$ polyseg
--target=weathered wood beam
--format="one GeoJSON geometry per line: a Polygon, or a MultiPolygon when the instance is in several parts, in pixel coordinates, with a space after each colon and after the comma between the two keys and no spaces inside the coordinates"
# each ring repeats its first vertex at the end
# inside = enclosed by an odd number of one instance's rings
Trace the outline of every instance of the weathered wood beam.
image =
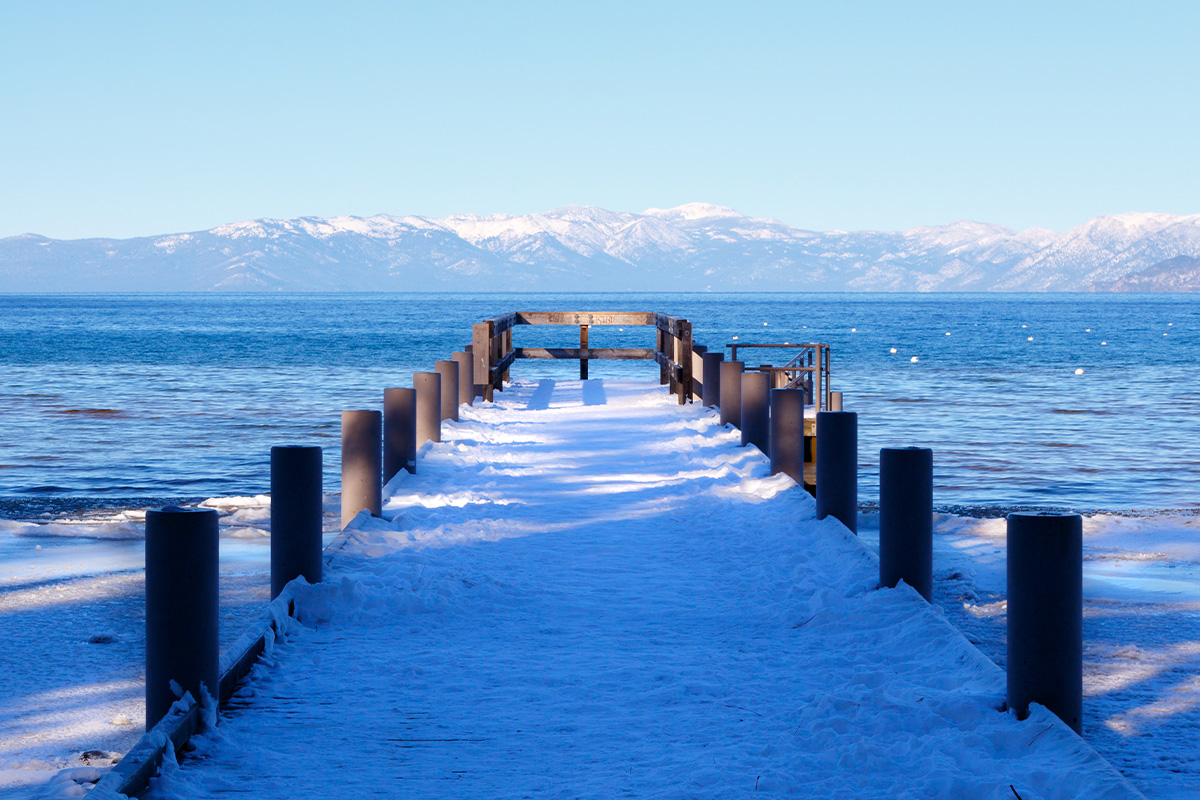
{"type": "Polygon", "coordinates": [[[660,313],[654,313],[654,323],[659,330],[669,335],[677,338],[681,336],[681,323],[687,321],[676,317],[660,313]]]}
{"type": "Polygon", "coordinates": [[[692,361],[693,351],[692,326],[690,320],[679,320],[678,326],[679,330],[679,342],[678,361],[681,367],[681,373],[679,399],[681,405],[690,402],[693,391],[693,365],[692,361]]]}
{"type": "Polygon", "coordinates": [[[493,323],[493,335],[498,336],[518,324],[516,312],[509,312],[484,321],[493,323]]]}
{"type": "Polygon", "coordinates": [[[634,326],[655,324],[655,314],[646,312],[514,312],[515,324],[538,325],[581,325],[634,326]]]}
{"type": "MultiPolygon", "coordinates": [[[[655,360],[655,350],[648,348],[588,348],[587,353],[588,359],[625,360],[655,360]]],[[[582,354],[580,348],[514,348],[515,358],[536,359],[580,359],[582,354]]]]}
{"type": "Polygon", "coordinates": [[[491,375],[493,381],[493,385],[502,381],[510,366],[517,356],[517,351],[515,349],[510,351],[496,362],[492,368],[491,375]]]}

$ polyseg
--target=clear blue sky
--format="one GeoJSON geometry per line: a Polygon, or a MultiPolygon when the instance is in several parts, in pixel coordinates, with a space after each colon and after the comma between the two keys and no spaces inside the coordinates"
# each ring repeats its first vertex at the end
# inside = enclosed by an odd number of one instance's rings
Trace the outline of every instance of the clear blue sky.
{"type": "Polygon", "coordinates": [[[5,3],[0,37],[0,237],[32,231],[56,237],[129,236],[207,228],[224,222],[268,216],[533,212],[571,203],[634,211],[704,200],[809,229],[894,229],[970,218],[1017,227],[1068,228],[1096,215],[1128,210],[1200,213],[1200,3],[960,3],[948,3],[366,3],[5,3]]]}

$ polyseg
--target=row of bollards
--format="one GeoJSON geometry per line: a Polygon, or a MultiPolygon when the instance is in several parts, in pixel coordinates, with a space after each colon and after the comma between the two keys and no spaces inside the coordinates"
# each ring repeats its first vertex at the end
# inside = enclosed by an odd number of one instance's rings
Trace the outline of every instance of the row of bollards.
{"type": "MultiPolygon", "coordinates": [[[[146,512],[146,730],[159,722],[185,691],[202,703],[219,701],[219,668],[218,513],[214,509],[170,507],[146,512]]],[[[417,449],[426,441],[440,442],[442,421],[458,419],[458,405],[474,401],[473,364],[469,352],[459,352],[449,361],[437,361],[434,372],[415,373],[412,388],[389,388],[384,391],[383,410],[345,410],[341,416],[343,526],[363,509],[376,516],[382,511],[382,484],[402,470],[415,473],[417,449]]],[[[271,449],[271,596],[274,600],[297,576],[315,584],[322,579],[322,448],[314,446],[276,446],[271,449]]]]}
{"type": "Polygon", "coordinates": [[[744,362],[724,361],[719,354],[705,354],[704,376],[705,404],[719,407],[721,424],[731,424],[739,428],[743,447],[752,444],[769,456],[772,474],[784,472],[806,487],[805,462],[815,461],[815,492],[818,519],[834,516],[853,532],[857,532],[857,414],[841,411],[841,393],[835,391],[837,410],[817,411],[815,437],[805,435],[805,390],[798,388],[771,388],[772,373],[765,370],[746,371],[744,362]],[[719,374],[714,387],[708,378],[719,374]],[[815,445],[815,459],[810,452],[815,445]]]}
{"type": "Polygon", "coordinates": [[[453,353],[451,360],[437,361],[433,372],[414,372],[412,388],[385,388],[383,412],[371,410],[342,412],[342,501],[341,522],[344,526],[364,509],[377,516],[381,510],[383,486],[402,470],[416,472],[416,452],[426,441],[441,442],[441,422],[459,420],[459,406],[472,404],[475,396],[472,355],[466,351],[453,353]]]}
{"type": "MultiPolygon", "coordinates": [[[[146,730],[153,729],[185,691],[200,703],[219,703],[219,548],[218,515],[216,509],[172,506],[147,512],[145,550],[146,627],[146,730]]],[[[276,598],[287,584],[299,576],[314,584],[322,579],[322,448],[315,446],[276,446],[271,449],[271,599],[276,598]]]]}
{"type": "MultiPolygon", "coordinates": [[[[1007,703],[1023,720],[1032,702],[1044,705],[1077,732],[1081,732],[1082,686],[1082,519],[1078,514],[1018,513],[1008,515],[1007,589],[1008,601],[1007,703]]],[[[805,448],[815,444],[816,518],[837,517],[851,532],[857,532],[857,414],[844,411],[842,392],[830,392],[829,410],[816,413],[815,443],[805,440],[805,390],[770,388],[767,371],[746,371],[743,362],[725,361],[718,352],[704,356],[704,405],[719,407],[721,423],[739,427],[742,446],[753,444],[769,456],[772,474],[785,473],[804,486],[805,448]]],[[[895,587],[902,581],[913,587],[925,600],[932,601],[932,451],[926,447],[884,448],[880,450],[879,549],[880,586],[895,587]]]]}

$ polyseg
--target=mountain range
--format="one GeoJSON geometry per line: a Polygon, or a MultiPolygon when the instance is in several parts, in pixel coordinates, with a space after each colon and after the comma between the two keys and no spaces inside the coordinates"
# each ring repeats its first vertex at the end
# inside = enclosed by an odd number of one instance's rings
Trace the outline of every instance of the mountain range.
{"type": "Polygon", "coordinates": [[[1200,291],[1200,215],[1129,213],[1097,217],[1064,233],[1038,228],[1016,231],[998,225],[969,221],[898,231],[805,231],[771,219],[752,218],[721,206],[697,203],[633,214],[577,205],[529,215],[392,216],[266,219],[222,225],[210,230],[127,239],[58,240],[30,234],[0,239],[0,291],[626,291],[1200,291]]]}

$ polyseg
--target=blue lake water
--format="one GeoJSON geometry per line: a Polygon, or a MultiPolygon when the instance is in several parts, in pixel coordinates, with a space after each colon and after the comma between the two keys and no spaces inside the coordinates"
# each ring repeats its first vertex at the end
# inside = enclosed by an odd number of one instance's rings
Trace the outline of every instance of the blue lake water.
{"type": "MultiPolygon", "coordinates": [[[[935,501],[939,507],[980,514],[1031,506],[1113,511],[1200,510],[1200,298],[1183,295],[532,294],[513,295],[398,294],[188,295],[0,295],[0,516],[21,517],[218,496],[260,494],[269,488],[269,451],[272,444],[318,444],[326,448],[326,491],[338,491],[339,411],[380,406],[384,387],[411,385],[411,372],[427,370],[469,341],[471,323],[510,310],[658,310],[691,319],[696,342],[717,349],[731,342],[825,342],[832,346],[832,384],[860,416],[860,497],[868,503],[876,498],[878,449],[885,446],[927,445],[935,451],[935,501]]],[[[654,346],[653,328],[592,328],[590,346],[654,346]]],[[[578,328],[518,328],[517,345],[577,346],[578,328]]],[[[652,362],[592,362],[591,377],[658,377],[652,362]]],[[[577,362],[521,361],[512,377],[577,377],[577,362]]]]}

